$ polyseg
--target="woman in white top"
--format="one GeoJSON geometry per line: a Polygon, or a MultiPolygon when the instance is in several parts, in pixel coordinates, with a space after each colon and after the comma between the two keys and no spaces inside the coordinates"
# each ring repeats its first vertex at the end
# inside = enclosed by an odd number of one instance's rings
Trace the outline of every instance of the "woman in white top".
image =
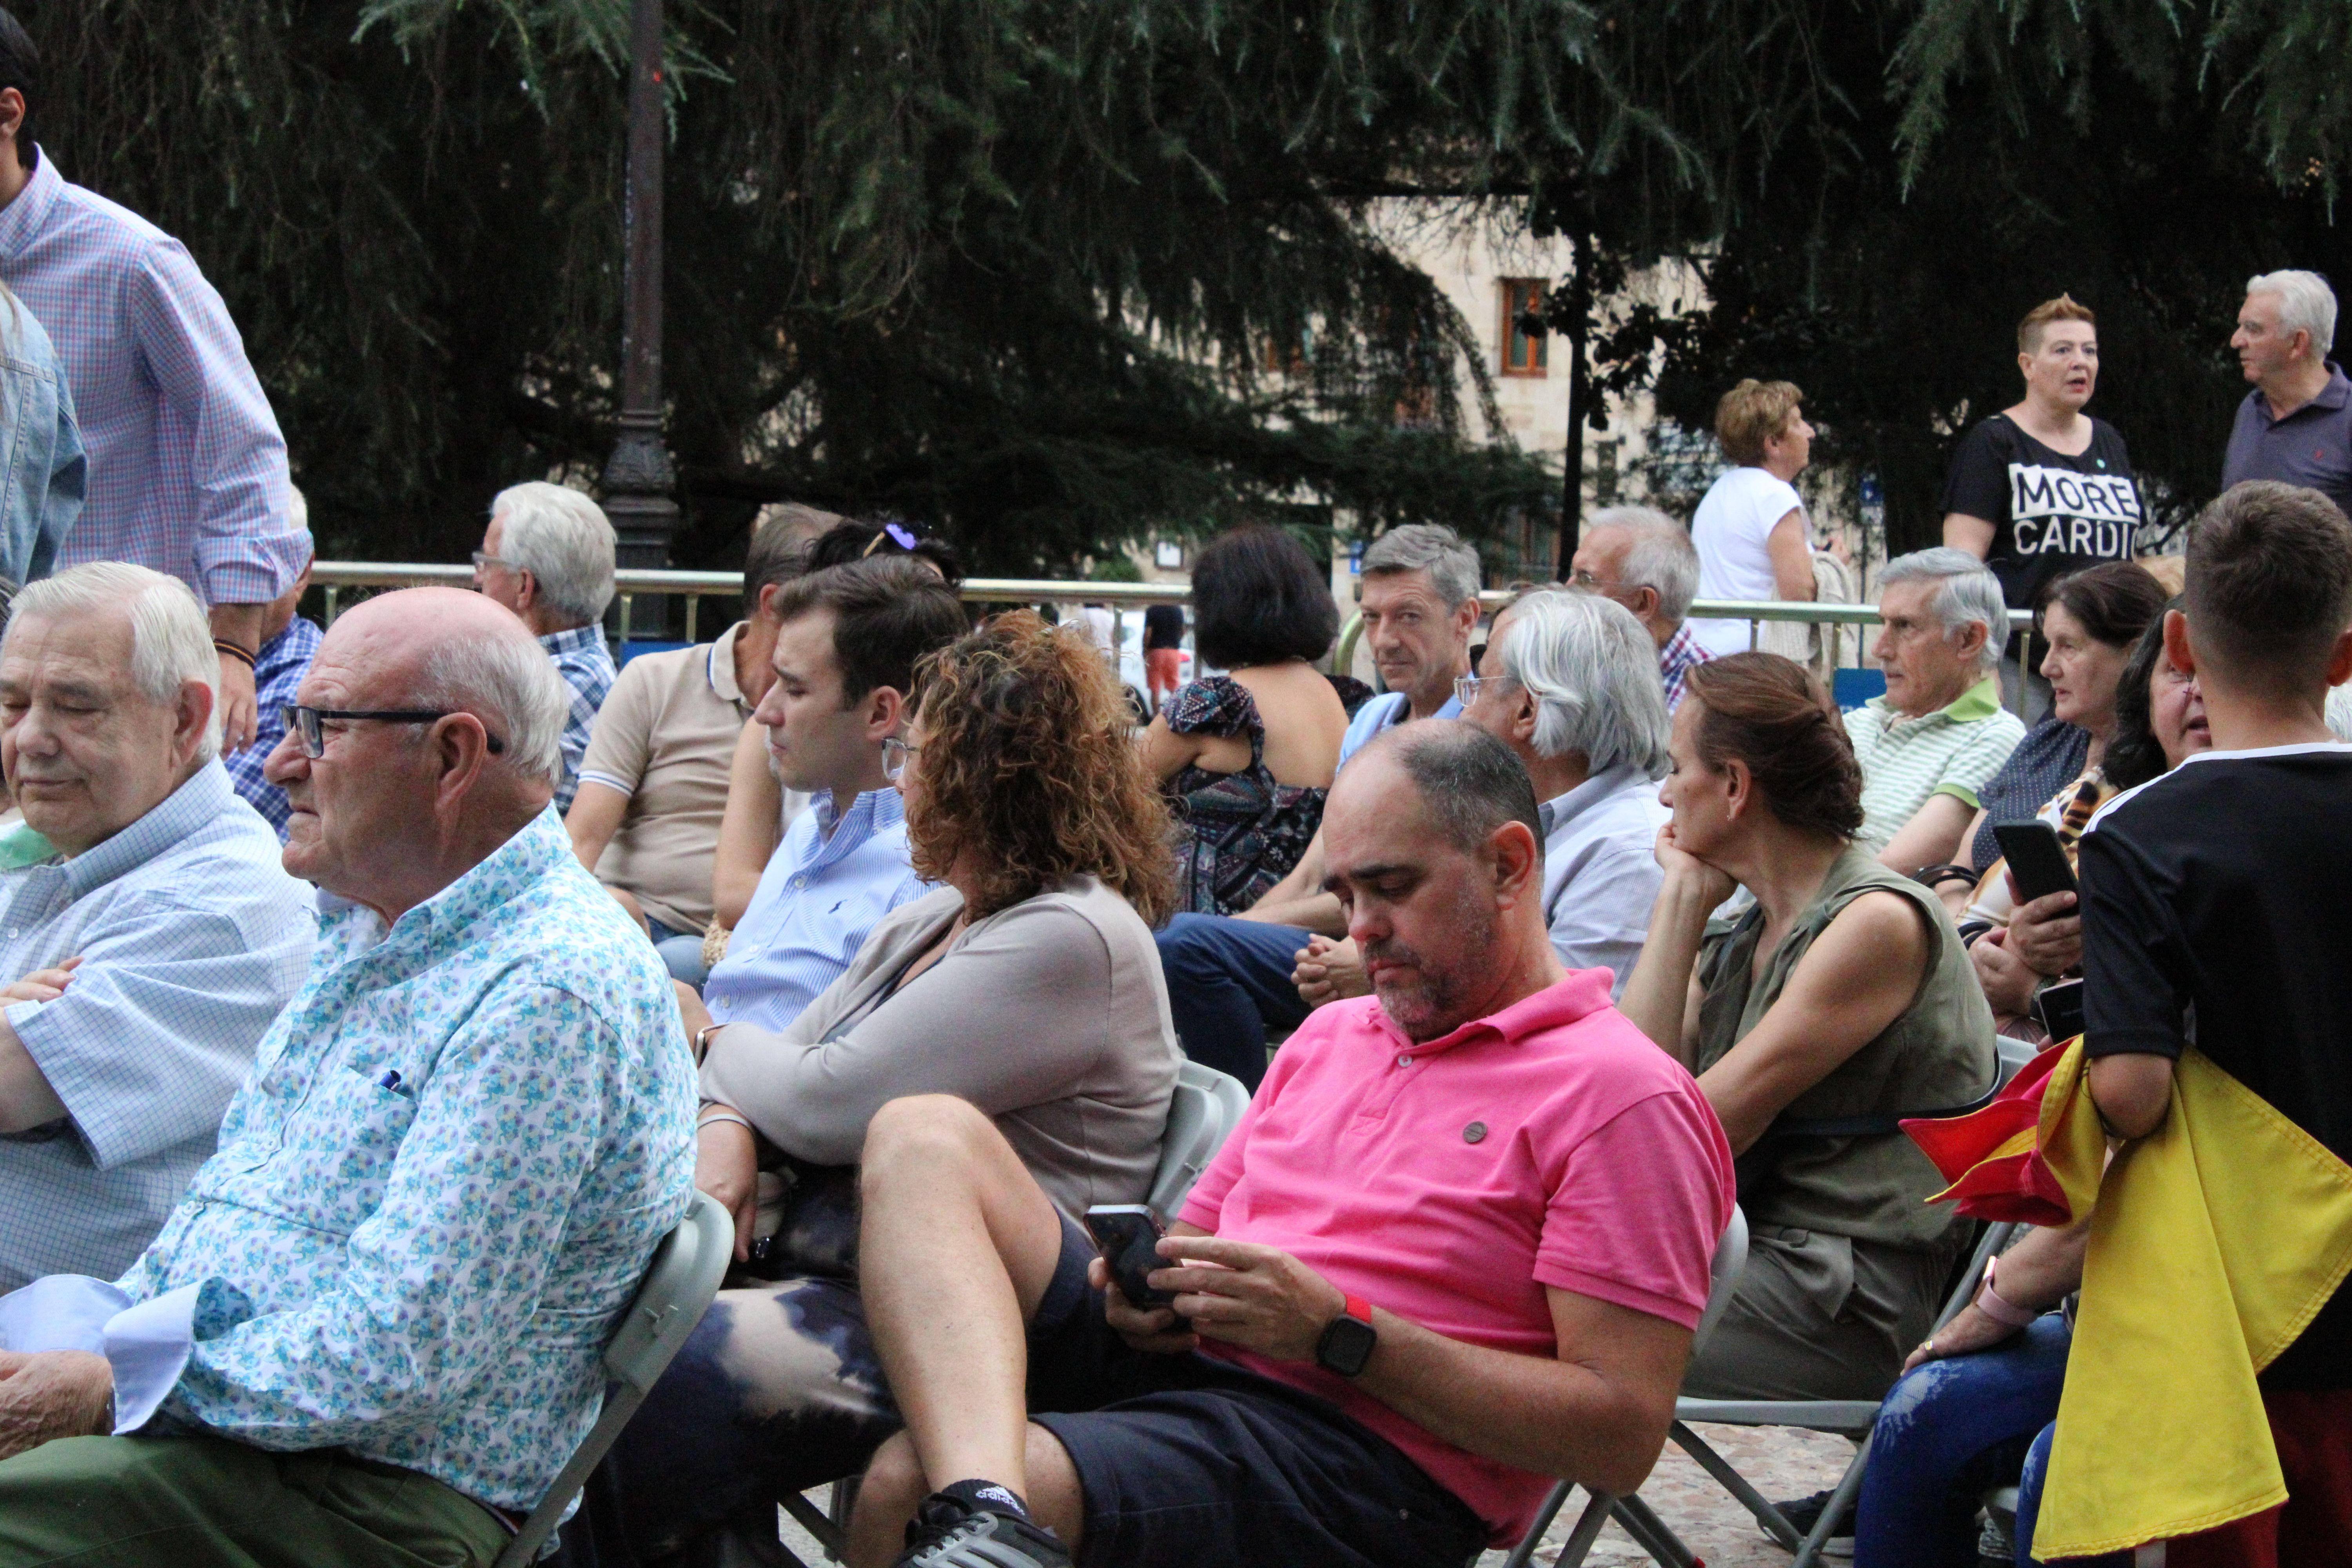
{"type": "MultiPolygon", "coordinates": [[[[1811,601],[1816,596],[1806,516],[1792,479],[1808,466],[1813,429],[1801,416],[1801,391],[1790,382],[1759,382],[1750,378],[1740,381],[1718,403],[1716,419],[1717,438],[1734,467],[1717,479],[1693,515],[1692,534],[1700,560],[1699,597],[1748,601],[1811,601]]],[[[1693,619],[1689,623],[1694,637],[1715,657],[1748,651],[1752,646],[1750,623],[1741,619],[1693,619]]]]}

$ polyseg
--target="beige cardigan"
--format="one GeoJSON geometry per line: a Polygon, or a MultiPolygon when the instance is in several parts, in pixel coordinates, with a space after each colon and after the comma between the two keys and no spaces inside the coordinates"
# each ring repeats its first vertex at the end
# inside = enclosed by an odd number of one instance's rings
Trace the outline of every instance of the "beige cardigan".
{"type": "Polygon", "coordinates": [[[738,1024],[714,1034],[700,1076],[702,1098],[737,1108],[773,1143],[798,1158],[832,1166],[856,1163],[870,1118],[888,1100],[916,1093],[955,1094],[989,1114],[1057,1207],[1076,1218],[1090,1205],[1141,1202],[1152,1177],[1180,1056],[1152,932],[1124,899],[1092,877],[1080,877],[973,923],[941,960],[877,1006],[872,1000],[906,964],[937,941],[961,911],[961,895],[948,888],[899,908],[875,928],[849,968],[781,1035],[738,1024]]]}

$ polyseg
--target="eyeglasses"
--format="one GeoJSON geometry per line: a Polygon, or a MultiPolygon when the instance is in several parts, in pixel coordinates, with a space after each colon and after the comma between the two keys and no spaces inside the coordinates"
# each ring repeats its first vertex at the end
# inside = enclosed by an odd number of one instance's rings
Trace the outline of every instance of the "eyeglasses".
{"type": "MultiPolygon", "coordinates": [[[[415,710],[324,710],[308,706],[284,705],[279,709],[286,731],[298,737],[305,756],[315,761],[324,755],[323,721],[425,723],[453,716],[452,711],[415,710]]],[[[487,746],[493,754],[502,753],[506,747],[502,738],[489,732],[487,746]]]]}
{"type": "Polygon", "coordinates": [[[889,737],[881,742],[881,759],[886,780],[895,783],[901,778],[908,759],[922,749],[898,737],[889,737]]]}
{"type": "Polygon", "coordinates": [[[472,566],[478,572],[495,566],[513,570],[517,569],[511,561],[477,550],[471,552],[472,566]]]}
{"type": "Polygon", "coordinates": [[[1454,700],[1460,707],[1466,710],[1475,703],[1482,690],[1489,684],[1499,684],[1507,678],[1467,675],[1457,677],[1454,686],[1454,700]]]}

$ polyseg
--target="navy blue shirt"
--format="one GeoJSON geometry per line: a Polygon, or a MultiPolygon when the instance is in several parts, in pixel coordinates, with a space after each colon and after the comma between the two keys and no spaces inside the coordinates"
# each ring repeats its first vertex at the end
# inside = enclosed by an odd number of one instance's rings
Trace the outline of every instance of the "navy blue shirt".
{"type": "Polygon", "coordinates": [[[2314,399],[2275,420],[2262,388],[2252,389],[2238,410],[2228,447],[2222,479],[2223,489],[2247,480],[2275,480],[2318,489],[2352,514],[2352,380],[2331,360],[2329,383],[2314,399]]]}

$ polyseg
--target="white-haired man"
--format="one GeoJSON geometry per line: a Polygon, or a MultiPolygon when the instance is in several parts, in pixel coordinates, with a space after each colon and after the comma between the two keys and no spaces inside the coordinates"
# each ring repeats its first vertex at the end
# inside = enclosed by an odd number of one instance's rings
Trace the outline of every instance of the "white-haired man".
{"type": "Polygon", "coordinates": [[[1689,531],[1663,512],[1640,505],[1601,510],[1584,527],[1571,560],[1570,580],[1577,587],[1605,596],[1624,606],[1641,623],[1654,642],[1669,714],[1680,704],[1689,669],[1714,656],[1695,636],[1685,618],[1699,581],[1700,561],[1689,531]]]}
{"type": "Polygon", "coordinates": [[[559,814],[570,811],[597,713],[613,687],[617,672],[599,623],[614,593],[615,535],[604,512],[591,498],[572,489],[543,481],[531,481],[509,488],[494,499],[482,545],[472,556],[475,588],[518,616],[547,651],[571,693],[553,800],[559,814]]]}
{"type": "Polygon", "coordinates": [[[135,564],[88,563],[31,584],[17,597],[0,652],[0,763],[28,823],[57,852],[46,861],[0,876],[0,1290],[49,1273],[119,1274],[153,1237],[213,1146],[220,1119],[271,1021],[302,982],[316,931],[306,890],[280,868],[275,834],[234,792],[222,763],[215,688],[218,667],[205,611],[180,581],[135,564]]]}
{"type": "Polygon", "coordinates": [[[1950,862],[1979,805],[1978,793],[2001,766],[2025,732],[2021,721],[2002,708],[1996,679],[2007,610],[2000,580],[1969,552],[1948,546],[1913,552],[1890,562],[1881,574],[1881,631],[1873,650],[1886,677],[1887,691],[1846,716],[1847,731],[1864,776],[1862,843],[1875,850],[1884,865],[1905,873],[1950,862]]]}
{"type": "Polygon", "coordinates": [[[429,1562],[488,1568],[509,1537],[509,1515],[534,1506],[597,1415],[604,1386],[601,1352],[658,1241],[690,1201],[695,1080],[667,976],[630,919],[580,865],[549,802],[560,756],[564,692],[549,661],[514,618],[473,594],[432,587],[379,596],[341,616],[323,640],[270,768],[294,805],[284,863],[325,894],[320,944],[307,983],[274,1025],[186,1198],[118,1284],[53,1279],[38,1286],[50,1314],[75,1321],[63,1347],[0,1359],[0,1563],[387,1564],[429,1562]]]}
{"type": "Polygon", "coordinates": [[[2319,489],[2344,510],[2352,510],[2352,382],[2330,358],[2338,304],[2330,286],[2316,272],[2283,269],[2250,279],[2231,344],[2252,389],[2239,407],[2228,445],[2221,479],[2224,490],[2246,480],[2269,479],[2319,489]]]}
{"type": "MultiPolygon", "coordinates": [[[[1532,592],[1500,613],[1494,623],[1480,675],[1460,680],[1465,720],[1501,740],[1522,763],[1536,791],[1544,836],[1543,913],[1554,951],[1568,970],[1611,970],[1612,996],[1621,993],[1639,957],[1664,877],[1654,841],[1671,814],[1659,803],[1657,782],[1668,771],[1670,722],[1658,682],[1651,678],[1653,641],[1630,611],[1596,595],[1551,589],[1532,592]]],[[[1354,944],[1316,935],[1300,954],[1293,977],[1309,1005],[1372,991],[1354,944]]]]}

